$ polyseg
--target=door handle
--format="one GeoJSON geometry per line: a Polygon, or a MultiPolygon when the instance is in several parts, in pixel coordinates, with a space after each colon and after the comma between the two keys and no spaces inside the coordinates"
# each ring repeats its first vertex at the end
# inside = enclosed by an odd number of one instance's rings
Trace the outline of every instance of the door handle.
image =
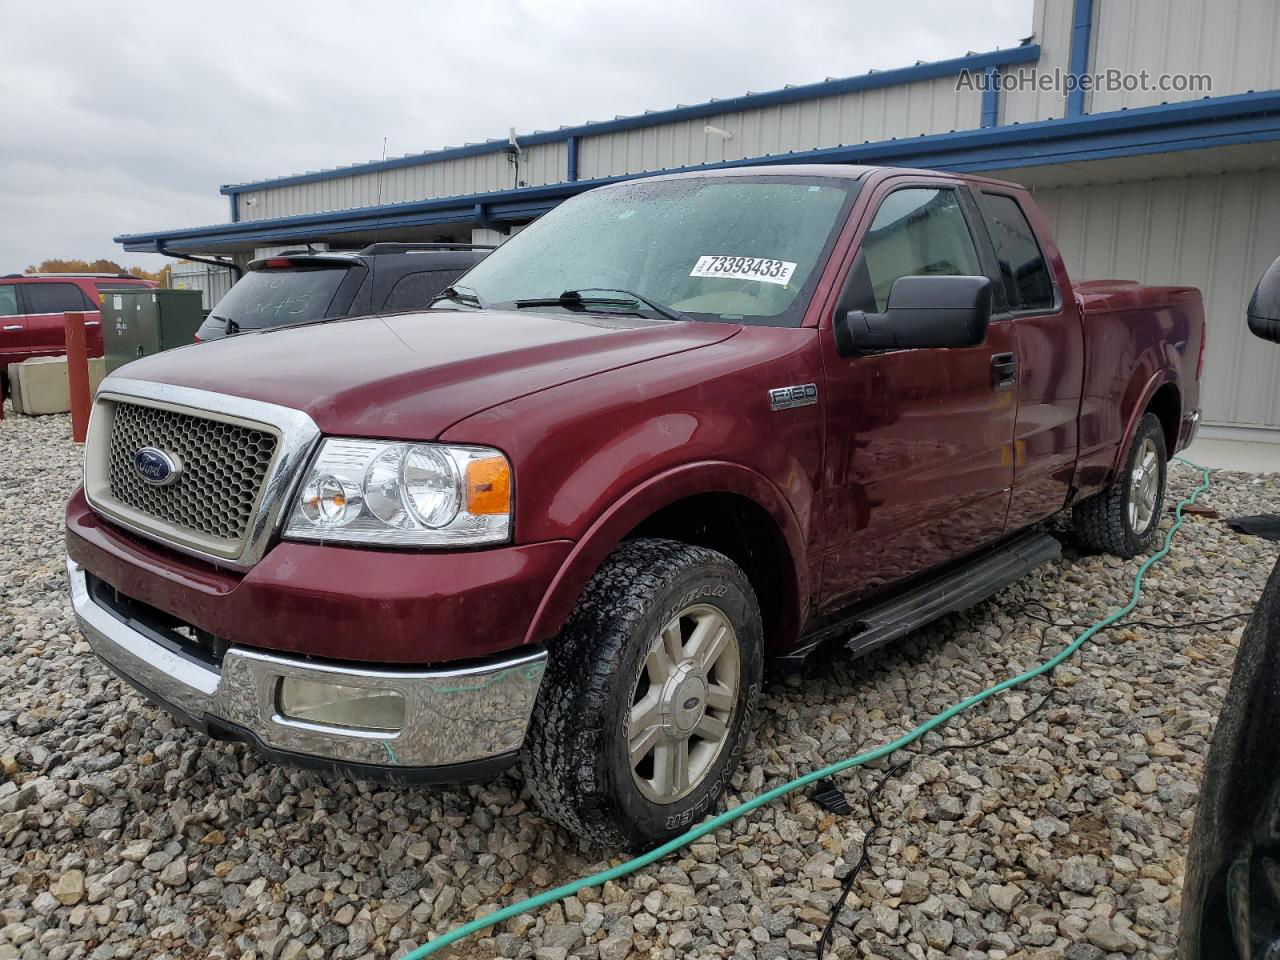
{"type": "Polygon", "coordinates": [[[23,329],[23,326],[20,324],[7,324],[9,325],[4,325],[3,330],[7,332],[10,331],[15,331],[23,329]]]}
{"type": "Polygon", "coordinates": [[[1017,359],[1013,353],[1000,353],[991,356],[992,381],[994,389],[999,390],[1012,388],[1017,382],[1017,359]]]}
{"type": "Polygon", "coordinates": [[[100,321],[93,320],[95,321],[85,321],[85,327],[100,326],[100,321]]]}

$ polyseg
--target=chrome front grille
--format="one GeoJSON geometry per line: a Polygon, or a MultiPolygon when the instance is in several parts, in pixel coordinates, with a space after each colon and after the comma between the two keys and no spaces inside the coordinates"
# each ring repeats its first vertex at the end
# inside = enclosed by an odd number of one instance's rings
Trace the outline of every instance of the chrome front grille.
{"type": "Polygon", "coordinates": [[[89,505],[108,521],[188,554],[245,570],[261,559],[269,546],[301,470],[319,439],[319,428],[306,413],[293,408],[205,390],[113,376],[104,380],[98,390],[87,436],[84,463],[84,491],[89,505]],[[139,472],[138,453],[152,447],[179,468],[169,484],[148,483],[139,472]]]}
{"type": "Polygon", "coordinates": [[[150,406],[121,402],[114,405],[109,444],[109,480],[111,497],[129,507],[178,528],[230,543],[240,543],[249,527],[257,499],[277,447],[277,438],[267,431],[150,406]],[[177,481],[169,486],[157,486],[144,480],[133,465],[136,452],[145,447],[155,447],[177,457],[182,466],[177,481]]]}

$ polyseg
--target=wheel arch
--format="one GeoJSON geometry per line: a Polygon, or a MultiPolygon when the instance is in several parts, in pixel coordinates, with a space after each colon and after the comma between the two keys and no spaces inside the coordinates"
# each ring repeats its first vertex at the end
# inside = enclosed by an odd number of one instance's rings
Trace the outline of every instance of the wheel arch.
{"type": "Polygon", "coordinates": [[[758,473],[740,465],[724,462],[706,462],[675,467],[636,485],[599,517],[571,550],[543,598],[529,628],[526,642],[545,642],[561,630],[591,576],[622,541],[638,537],[660,537],[717,549],[738,563],[755,589],[764,620],[767,651],[782,651],[795,643],[807,610],[810,580],[802,530],[791,506],[778,488],[758,473]]]}
{"type": "Polygon", "coordinates": [[[1176,449],[1181,420],[1181,393],[1173,370],[1163,369],[1151,375],[1139,391],[1137,381],[1132,385],[1124,405],[1128,410],[1124,431],[1114,456],[1109,481],[1119,476],[1138,425],[1147,412],[1154,413],[1160,421],[1166,441],[1166,450],[1170,457],[1176,449]]]}

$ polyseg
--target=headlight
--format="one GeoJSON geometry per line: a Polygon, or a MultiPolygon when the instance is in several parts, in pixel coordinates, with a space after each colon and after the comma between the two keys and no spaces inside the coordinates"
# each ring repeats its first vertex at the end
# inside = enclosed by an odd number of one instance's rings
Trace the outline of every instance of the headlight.
{"type": "Polygon", "coordinates": [[[491,448],[330,438],[325,440],[309,468],[285,530],[286,538],[400,546],[466,546],[507,541],[511,532],[511,468],[504,455],[491,448]]]}

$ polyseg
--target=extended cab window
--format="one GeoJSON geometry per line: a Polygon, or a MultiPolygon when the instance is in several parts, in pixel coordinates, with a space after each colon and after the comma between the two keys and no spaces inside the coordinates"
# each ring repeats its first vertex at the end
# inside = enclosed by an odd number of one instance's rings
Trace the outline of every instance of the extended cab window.
{"type": "Polygon", "coordinates": [[[13,316],[18,314],[17,297],[17,289],[15,284],[4,284],[0,286],[0,316],[13,316]]]}
{"type": "Polygon", "coordinates": [[[885,197],[861,245],[860,249],[878,312],[884,312],[893,282],[904,276],[931,275],[950,275],[973,276],[983,274],[967,223],[954,190],[943,188],[903,188],[885,197]]]}
{"type": "Polygon", "coordinates": [[[983,211],[991,236],[1009,303],[1014,310],[1049,309],[1054,306],[1055,297],[1051,275],[1032,228],[1016,200],[1008,196],[984,193],[982,197],[983,211]]]}
{"type": "MultiPolygon", "coordinates": [[[[459,282],[486,304],[504,307],[531,300],[530,309],[568,309],[546,302],[572,290],[619,298],[629,291],[696,319],[798,327],[834,238],[858,187],[858,181],[842,177],[761,175],[640,181],[594,190],[565,202],[490,254],[459,282]]],[[[640,305],[628,311],[647,315],[649,308],[640,305]]]]}
{"type": "Polygon", "coordinates": [[[57,313],[69,311],[97,310],[97,305],[91,304],[75,284],[55,282],[52,283],[31,283],[25,285],[29,313],[34,314],[57,313]]]}

